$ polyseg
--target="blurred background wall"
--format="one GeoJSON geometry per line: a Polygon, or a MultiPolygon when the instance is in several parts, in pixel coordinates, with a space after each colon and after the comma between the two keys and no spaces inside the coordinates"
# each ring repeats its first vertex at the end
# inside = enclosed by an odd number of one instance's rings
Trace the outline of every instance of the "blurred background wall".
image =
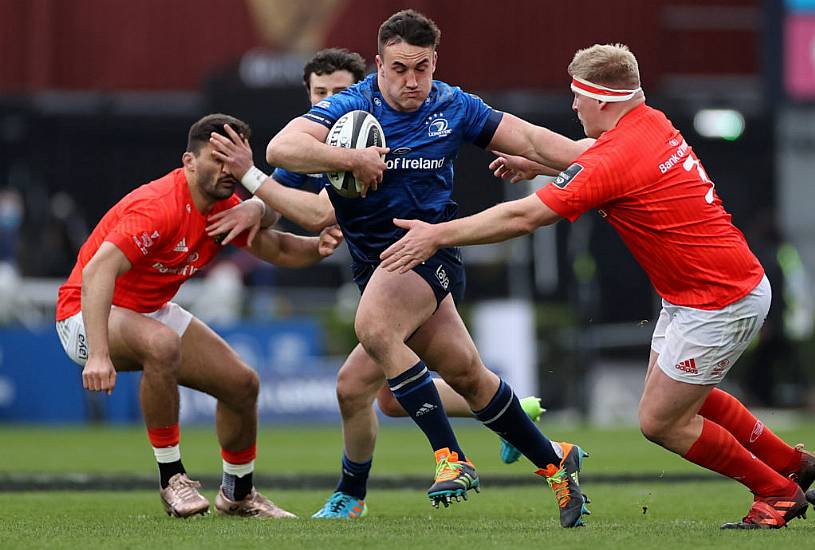
{"type": "MultiPolygon", "coordinates": [[[[52,325],[56,289],[72,267],[79,246],[102,214],[128,191],[178,166],[190,124],[207,112],[225,111],[253,125],[256,163],[265,169],[264,144],[290,119],[307,110],[301,66],[318,48],[343,47],[358,51],[373,64],[378,24],[406,4],[389,0],[139,0],[0,0],[0,321],[0,421],[133,420],[139,417],[133,397],[138,378],[111,399],[83,395],[76,367],[62,356],[52,325]]],[[[629,0],[614,5],[585,0],[566,2],[531,0],[415,0],[409,4],[434,19],[443,31],[436,77],[482,95],[491,105],[578,139],[583,130],[572,112],[566,67],[576,49],[604,42],[626,42],[637,56],[649,103],[665,111],[702,159],[725,204],[767,270],[774,287],[773,309],[763,336],[728,377],[729,388],[754,405],[812,410],[815,251],[815,0],[629,0]]],[[[643,273],[611,228],[591,212],[571,226],[565,223],[507,244],[466,249],[468,288],[463,310],[488,365],[505,373],[522,391],[540,393],[549,408],[599,423],[632,421],[659,302],[643,273]]],[[[357,297],[344,251],[308,271],[290,271],[262,265],[240,252],[228,250],[206,275],[185,285],[179,300],[226,335],[264,376],[266,419],[333,419],[333,376],[354,341],[352,322],[357,297]]],[[[457,199],[464,215],[530,192],[546,181],[510,186],[491,177],[488,152],[466,147],[457,161],[457,199]]],[[[194,401],[187,395],[189,420],[206,419],[212,403],[194,401]]]]}

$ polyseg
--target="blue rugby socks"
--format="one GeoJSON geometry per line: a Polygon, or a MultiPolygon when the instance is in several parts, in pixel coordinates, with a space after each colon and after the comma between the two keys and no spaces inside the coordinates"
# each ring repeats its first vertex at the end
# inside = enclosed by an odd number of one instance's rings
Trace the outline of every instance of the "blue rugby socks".
{"type": "Polygon", "coordinates": [[[429,372],[423,361],[419,361],[416,365],[395,377],[387,380],[388,384],[393,394],[405,410],[426,435],[434,451],[447,447],[452,452],[458,453],[459,460],[466,460],[465,456],[458,443],[442,405],[440,397],[429,372]]]}
{"type": "Polygon", "coordinates": [[[553,443],[539,431],[537,427],[527,415],[511,388],[502,380],[495,395],[486,407],[478,411],[472,411],[475,415],[484,425],[492,430],[509,443],[514,446],[535,465],[539,468],[545,468],[550,464],[559,465],[562,457],[562,451],[557,443],[553,443]]]}
{"type": "Polygon", "coordinates": [[[342,463],[342,471],[340,479],[335,491],[350,495],[360,500],[364,500],[367,492],[367,482],[372,464],[372,459],[362,463],[352,462],[343,452],[342,463]]]}

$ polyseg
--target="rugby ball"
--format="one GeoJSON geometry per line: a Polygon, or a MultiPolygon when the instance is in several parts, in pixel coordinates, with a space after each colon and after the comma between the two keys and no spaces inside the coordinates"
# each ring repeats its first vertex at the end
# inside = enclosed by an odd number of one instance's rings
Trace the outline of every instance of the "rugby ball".
{"type": "MultiPolygon", "coordinates": [[[[332,146],[360,149],[372,146],[385,147],[385,140],[383,131],[379,122],[371,113],[361,110],[355,110],[345,114],[338,119],[329,131],[325,143],[332,146]]],[[[356,180],[352,172],[330,172],[325,174],[328,180],[340,196],[348,198],[354,198],[360,195],[356,180]]]]}

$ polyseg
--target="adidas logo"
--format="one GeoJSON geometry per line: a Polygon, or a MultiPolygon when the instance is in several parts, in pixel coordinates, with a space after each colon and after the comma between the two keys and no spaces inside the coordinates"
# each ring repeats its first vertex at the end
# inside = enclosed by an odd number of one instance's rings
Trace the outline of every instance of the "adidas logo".
{"type": "Polygon", "coordinates": [[[190,250],[187,246],[185,238],[182,238],[182,240],[178,242],[174,249],[175,252],[187,252],[190,250]]]}
{"type": "Polygon", "coordinates": [[[691,374],[699,374],[696,366],[695,359],[692,358],[687,360],[682,361],[675,365],[675,368],[681,371],[691,374]]]}
{"type": "Polygon", "coordinates": [[[579,484],[578,472],[575,471],[570,474],[570,476],[573,481],[576,485],[580,485],[579,484]]]}
{"type": "Polygon", "coordinates": [[[422,405],[422,407],[414,414],[417,416],[421,416],[430,412],[438,408],[434,405],[429,403],[426,403],[422,405]]]}

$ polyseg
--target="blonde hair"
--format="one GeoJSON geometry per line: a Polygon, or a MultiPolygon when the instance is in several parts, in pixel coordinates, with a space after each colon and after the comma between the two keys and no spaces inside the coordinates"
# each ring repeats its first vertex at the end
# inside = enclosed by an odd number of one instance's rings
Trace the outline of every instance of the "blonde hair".
{"type": "Polygon", "coordinates": [[[588,48],[578,50],[568,68],[569,75],[594,83],[614,88],[634,89],[640,87],[640,78],[638,66],[636,59],[627,46],[622,44],[596,44],[588,48]]]}

